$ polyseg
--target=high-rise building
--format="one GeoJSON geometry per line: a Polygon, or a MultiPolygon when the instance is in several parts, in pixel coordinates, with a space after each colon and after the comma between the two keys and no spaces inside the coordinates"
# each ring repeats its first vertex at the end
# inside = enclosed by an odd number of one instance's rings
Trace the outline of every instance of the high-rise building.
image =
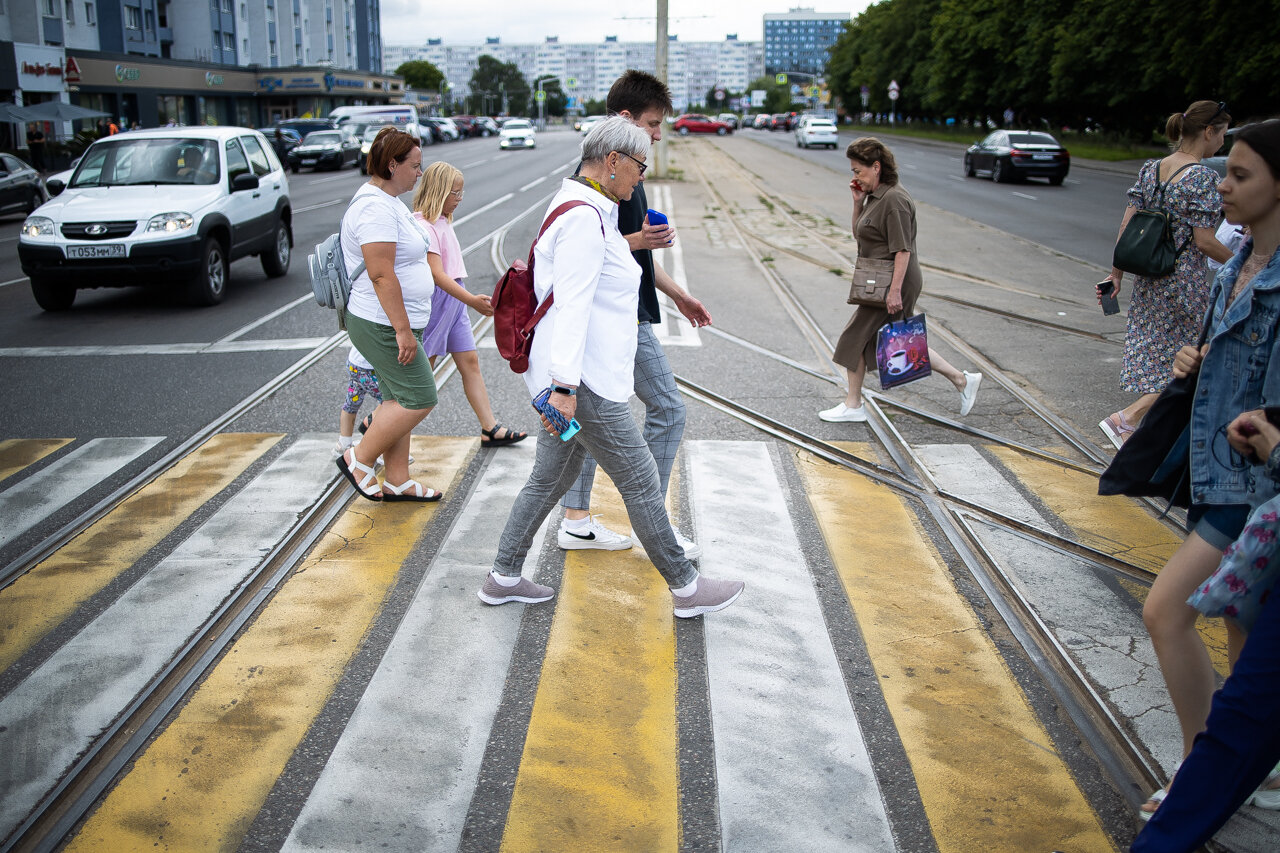
{"type": "Polygon", "coordinates": [[[786,13],[770,13],[764,15],[764,59],[765,73],[770,76],[786,72],[798,73],[811,77],[822,77],[829,57],[829,50],[851,19],[850,12],[816,12],[811,8],[794,8],[786,13]]]}

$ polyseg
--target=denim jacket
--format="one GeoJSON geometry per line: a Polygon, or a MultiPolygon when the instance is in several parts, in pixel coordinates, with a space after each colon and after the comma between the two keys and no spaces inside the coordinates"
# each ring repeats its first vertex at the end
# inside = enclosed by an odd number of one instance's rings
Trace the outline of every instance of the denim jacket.
{"type": "Polygon", "coordinates": [[[1215,278],[1207,317],[1209,349],[1200,367],[1191,417],[1191,495],[1195,504],[1246,504],[1255,507],[1277,494],[1280,486],[1263,468],[1232,450],[1226,438],[1226,426],[1240,413],[1265,406],[1280,406],[1280,335],[1277,328],[1280,317],[1280,252],[1256,275],[1245,294],[1229,307],[1225,304],[1242,265],[1252,252],[1253,242],[1250,238],[1236,255],[1222,267],[1215,278]]]}

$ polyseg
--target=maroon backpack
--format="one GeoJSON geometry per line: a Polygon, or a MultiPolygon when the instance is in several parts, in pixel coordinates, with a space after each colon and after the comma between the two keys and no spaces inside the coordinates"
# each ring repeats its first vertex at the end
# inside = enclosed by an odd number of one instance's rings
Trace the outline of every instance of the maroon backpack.
{"type": "Polygon", "coordinates": [[[542,225],[530,249],[527,263],[516,259],[498,282],[491,298],[494,334],[499,353],[516,373],[525,373],[529,365],[529,356],[535,327],[553,304],[554,292],[549,292],[541,304],[537,303],[534,287],[534,251],[537,241],[557,217],[574,207],[589,204],[584,201],[568,201],[555,208],[542,225]]]}

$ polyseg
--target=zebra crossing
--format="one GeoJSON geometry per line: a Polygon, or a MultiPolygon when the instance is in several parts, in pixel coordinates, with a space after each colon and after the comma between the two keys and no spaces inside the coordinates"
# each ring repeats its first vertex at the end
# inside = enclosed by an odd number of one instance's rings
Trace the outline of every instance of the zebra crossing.
{"type": "MultiPolygon", "coordinates": [[[[1113,849],[1117,841],[1074,771],[1070,744],[1044,724],[912,504],[885,487],[771,441],[685,441],[671,503],[704,549],[701,571],[748,582],[741,602],[690,627],[674,624],[665,587],[642,552],[561,552],[540,532],[525,569],[558,590],[549,606],[485,608],[474,597],[512,502],[532,466],[534,443],[481,452],[474,438],[414,436],[417,468],[447,499],[428,508],[354,501],[69,841],[67,849],[356,849],[371,842],[389,850],[674,850],[705,829],[724,850],[1113,849]]],[[[330,435],[220,435],[0,593],[0,835],[8,835],[334,480],[330,435]]],[[[979,534],[1137,739],[1161,762],[1173,763],[1177,732],[1138,613],[1142,592],[1099,577],[1099,569],[993,527],[979,534]]],[[[1177,537],[1138,507],[1101,504],[1129,530],[1123,538],[1098,524],[1090,478],[995,448],[937,444],[916,449],[940,486],[1032,524],[1094,537],[1114,554],[1138,548],[1155,560],[1177,537]]],[[[161,438],[0,444],[1,506],[15,506],[66,459],[95,459],[95,477],[125,467],[161,438]]],[[[603,476],[592,501],[613,529],[628,529],[621,501],[603,476]]],[[[39,511],[48,514],[79,496],[57,491],[39,511]]]]}

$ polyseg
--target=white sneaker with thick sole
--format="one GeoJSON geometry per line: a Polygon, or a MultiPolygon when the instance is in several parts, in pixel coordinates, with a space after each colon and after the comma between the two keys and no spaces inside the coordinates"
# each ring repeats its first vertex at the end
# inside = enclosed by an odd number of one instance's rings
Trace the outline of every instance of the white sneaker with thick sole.
{"type": "Polygon", "coordinates": [[[983,378],[983,374],[976,372],[972,373],[968,372],[962,372],[966,379],[966,383],[964,388],[961,392],[961,407],[960,412],[961,416],[967,415],[972,409],[975,402],[978,391],[983,378]]]}
{"type": "MultiPolygon", "coordinates": [[[[672,529],[678,544],[680,545],[684,552],[686,559],[691,560],[697,560],[702,554],[702,548],[697,543],[683,535],[681,531],[673,526],[672,529]]],[[[639,540],[632,529],[631,534],[632,540],[639,540]]],[[[643,545],[639,544],[637,547],[643,550],[643,545]]]]}
{"type": "Polygon", "coordinates": [[[633,546],[632,539],[612,531],[598,521],[600,515],[593,515],[588,518],[585,532],[574,533],[567,530],[561,522],[557,536],[557,543],[560,548],[566,550],[590,549],[605,550],[626,550],[633,546]]]}
{"type": "Polygon", "coordinates": [[[868,418],[864,406],[853,408],[848,407],[842,402],[832,408],[818,413],[821,420],[836,423],[851,422],[855,423],[866,422],[868,418]]]}

